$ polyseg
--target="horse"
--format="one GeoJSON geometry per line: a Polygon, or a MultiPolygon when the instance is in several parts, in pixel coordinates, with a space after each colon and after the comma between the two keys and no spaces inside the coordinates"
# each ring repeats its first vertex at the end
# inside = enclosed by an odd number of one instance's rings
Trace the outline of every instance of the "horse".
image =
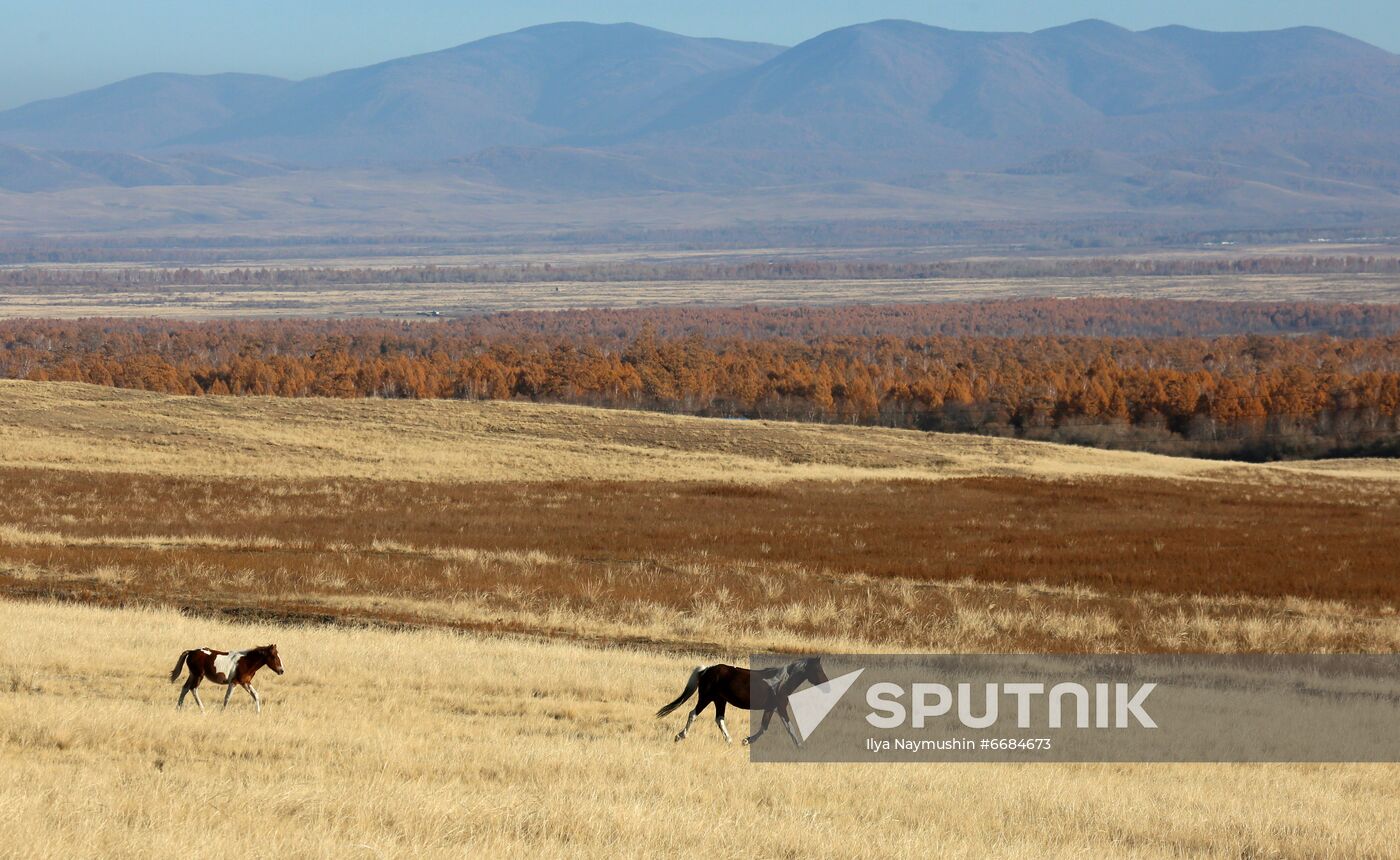
{"type": "Polygon", "coordinates": [[[254,700],[256,712],[260,713],[261,704],[259,696],[251,682],[256,672],[265,665],[279,675],[285,673],[275,644],[233,652],[226,652],[208,648],[186,650],[181,653],[170,676],[170,682],[175,683],[183,668],[188,667],[189,674],[177,702],[177,710],[182,708],[186,694],[191,694],[203,714],[204,708],[197,689],[203,679],[208,678],[211,682],[228,685],[222,707],[226,708],[235,685],[244,688],[254,700]]]}
{"type": "Polygon", "coordinates": [[[732,742],[724,718],[727,704],[749,710],[762,709],[763,717],[760,729],[742,741],[743,745],[750,745],[766,732],[774,714],[778,715],[792,740],[801,749],[802,743],[793,729],[788,712],[788,698],[804,681],[818,687],[829,682],[818,656],[797,660],[782,667],[759,670],[756,674],[750,670],[723,664],[697,666],[692,672],[681,695],[655,713],[657,718],[664,717],[677,709],[698,691],[699,697],[696,705],[689,715],[685,726],[675,737],[676,742],[684,740],[696,718],[712,701],[715,705],[716,722],[726,742],[732,742]]]}

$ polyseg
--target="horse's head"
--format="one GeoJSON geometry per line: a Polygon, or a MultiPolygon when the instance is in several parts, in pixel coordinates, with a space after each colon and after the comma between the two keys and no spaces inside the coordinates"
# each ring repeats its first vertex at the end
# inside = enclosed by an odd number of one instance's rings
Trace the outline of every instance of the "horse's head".
{"type": "Polygon", "coordinates": [[[822,666],[820,657],[812,657],[804,661],[804,679],[814,686],[823,686],[828,683],[829,679],[822,666]]]}
{"type": "Polygon", "coordinates": [[[284,674],[284,669],[277,651],[277,646],[274,644],[261,648],[266,658],[266,665],[279,675],[284,674]]]}

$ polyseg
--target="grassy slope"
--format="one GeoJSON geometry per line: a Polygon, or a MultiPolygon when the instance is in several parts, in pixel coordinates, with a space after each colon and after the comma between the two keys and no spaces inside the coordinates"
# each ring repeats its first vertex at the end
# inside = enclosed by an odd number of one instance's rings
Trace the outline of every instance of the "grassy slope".
{"type": "Polygon", "coordinates": [[[509,402],[405,401],[179,397],[74,384],[0,381],[0,465],[185,476],[305,478],[370,478],[458,482],[517,480],[665,480],[761,483],[782,480],[928,479],[985,476],[1207,478],[1264,483],[1288,483],[1319,475],[1400,483],[1400,469],[1385,461],[1250,466],[974,436],[776,422],[748,422],[509,402]]]}

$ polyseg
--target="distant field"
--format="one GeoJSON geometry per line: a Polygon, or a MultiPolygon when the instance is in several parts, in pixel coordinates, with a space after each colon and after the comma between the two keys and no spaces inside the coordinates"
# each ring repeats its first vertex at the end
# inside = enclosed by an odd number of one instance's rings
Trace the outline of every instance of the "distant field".
{"type": "Polygon", "coordinates": [[[603,283],[418,284],[362,284],[349,287],[185,287],[177,286],[94,292],[41,287],[0,290],[0,317],[70,318],[100,316],[199,319],[246,317],[408,317],[435,312],[450,315],[499,311],[698,304],[702,305],[888,303],[1040,297],[1126,296],[1144,298],[1278,301],[1400,302],[1400,276],[1347,274],[1343,275],[1305,275],[1037,278],[997,279],[761,281],[638,281],[603,283]]]}

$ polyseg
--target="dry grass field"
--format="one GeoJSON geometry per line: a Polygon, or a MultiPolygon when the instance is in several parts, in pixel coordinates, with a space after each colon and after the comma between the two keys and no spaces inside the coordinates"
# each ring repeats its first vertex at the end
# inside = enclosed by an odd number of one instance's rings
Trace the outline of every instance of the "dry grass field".
{"type": "Polygon", "coordinates": [[[33,287],[0,289],[0,318],[152,317],[165,319],[395,317],[437,312],[447,315],[519,310],[541,311],[596,307],[619,308],[676,305],[704,305],[893,303],[1033,298],[1131,297],[1141,299],[1366,302],[1400,302],[1400,280],[1392,275],[1345,274],[1341,275],[1270,275],[1230,276],[1025,278],[851,280],[570,282],[453,284],[361,284],[345,287],[283,285],[274,287],[176,286],[87,292],[80,289],[33,287]]]}
{"type": "Polygon", "coordinates": [[[515,403],[337,401],[175,397],[66,384],[0,382],[0,763],[13,777],[0,787],[0,824],[10,856],[329,856],[596,855],[1325,857],[1392,856],[1400,828],[1396,766],[756,766],[705,725],[684,745],[670,744],[675,722],[651,719],[696,662],[739,661],[752,650],[1383,652],[1400,651],[1400,471],[1384,460],[1249,466],[992,439],[843,427],[712,420],[515,403]],[[181,649],[277,642],[289,673],[258,680],[267,706],[258,718],[245,700],[226,713],[172,712],[178,689],[165,680],[181,649]]]}
{"type": "Polygon", "coordinates": [[[1391,857],[1400,835],[1395,766],[1028,765],[952,766],[751,765],[741,747],[726,747],[710,725],[680,746],[669,742],[674,725],[650,718],[701,655],[421,632],[232,624],[160,610],[111,610],[39,603],[0,603],[0,761],[8,777],[0,786],[0,820],[7,856],[116,857],[671,856],[858,857],[1391,857]],[[284,655],[287,675],[258,679],[266,704],[260,717],[242,700],[225,712],[173,711],[177,689],[163,678],[179,651],[195,645],[272,641],[284,655]]]}

